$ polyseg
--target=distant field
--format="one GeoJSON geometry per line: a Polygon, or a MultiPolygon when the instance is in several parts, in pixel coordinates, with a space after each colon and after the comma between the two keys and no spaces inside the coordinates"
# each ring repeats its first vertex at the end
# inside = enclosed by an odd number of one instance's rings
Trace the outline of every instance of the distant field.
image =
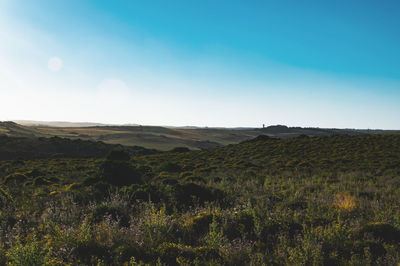
{"type": "Polygon", "coordinates": [[[38,126],[24,126],[11,122],[4,122],[0,124],[0,132],[9,136],[28,137],[51,137],[56,136],[64,138],[100,141],[111,144],[121,144],[127,146],[141,146],[147,148],[163,150],[169,150],[176,147],[186,147],[192,149],[202,149],[237,143],[255,137],[263,133],[256,130],[248,129],[244,130],[228,129],[193,129],[171,128],[152,126],[106,126],[84,127],[60,127],[38,126]]]}
{"type": "Polygon", "coordinates": [[[99,126],[65,127],[27,124],[23,125],[11,122],[0,122],[0,134],[4,134],[9,136],[28,137],[51,137],[56,136],[64,138],[100,141],[110,144],[119,144],[127,146],[140,146],[151,149],[156,149],[164,151],[172,149],[176,147],[186,147],[195,150],[215,147],[239,143],[243,141],[251,139],[260,135],[266,135],[285,139],[295,137],[300,135],[317,136],[342,135],[356,135],[374,133],[384,133],[387,131],[377,130],[330,129],[290,127],[282,126],[271,126],[264,128],[242,128],[238,129],[226,128],[171,128],[155,126],[99,126]]]}
{"type": "Polygon", "coordinates": [[[59,128],[35,127],[36,130],[45,136],[55,136],[71,138],[76,138],[100,141],[112,144],[120,144],[128,146],[141,146],[147,148],[152,148],[162,150],[169,150],[175,147],[186,147],[192,149],[199,149],[208,148],[237,143],[260,135],[260,132],[255,130],[241,130],[219,129],[176,129],[160,127],[146,127],[132,126],[126,127],[122,126],[120,127],[97,127],[75,128],[59,128]]]}

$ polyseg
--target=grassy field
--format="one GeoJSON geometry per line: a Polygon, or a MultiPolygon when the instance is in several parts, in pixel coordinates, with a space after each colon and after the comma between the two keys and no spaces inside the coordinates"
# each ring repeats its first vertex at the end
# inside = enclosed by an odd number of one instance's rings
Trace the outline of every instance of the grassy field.
{"type": "Polygon", "coordinates": [[[258,136],[261,132],[251,129],[242,130],[228,129],[192,129],[170,128],[151,126],[112,126],[90,127],[62,127],[24,126],[10,122],[4,122],[0,124],[0,129],[2,133],[10,136],[33,137],[51,137],[55,136],[65,138],[99,141],[111,144],[120,144],[128,146],[140,146],[151,149],[166,150],[170,150],[176,147],[186,147],[192,149],[199,149],[210,148],[228,144],[238,143],[238,142],[258,136]]]}
{"type": "Polygon", "coordinates": [[[342,134],[354,135],[391,132],[390,131],[370,130],[332,129],[308,128],[277,126],[272,126],[264,128],[241,128],[237,129],[221,128],[170,128],[155,126],[93,126],[71,127],[59,127],[39,125],[32,124],[25,121],[26,126],[10,122],[0,122],[0,134],[5,134],[9,136],[30,137],[51,137],[55,136],[63,138],[99,141],[111,144],[119,144],[127,146],[141,146],[146,148],[167,151],[177,147],[186,147],[194,150],[212,148],[225,145],[238,143],[258,136],[262,134],[274,137],[283,138],[289,138],[296,137],[300,135],[317,136],[344,135],[342,134]]]}
{"type": "MultiPolygon", "coordinates": [[[[53,158],[51,148],[43,149],[43,157],[31,160],[23,159],[24,151],[21,147],[21,159],[0,161],[0,264],[33,265],[49,264],[94,265],[349,265],[397,265],[400,261],[400,134],[375,134],[371,135],[311,137],[303,136],[287,139],[276,139],[263,136],[236,144],[204,150],[165,152],[131,156],[124,147],[112,150],[107,157],[67,158],[53,158]]],[[[85,148],[88,143],[63,140],[61,147],[79,145],[85,148]]],[[[101,146],[91,149],[104,155],[105,144],[90,144],[101,146]]],[[[65,156],[71,155],[75,148],[64,152],[65,156]]]]}
{"type": "Polygon", "coordinates": [[[127,145],[128,146],[142,146],[146,148],[152,148],[162,150],[169,150],[175,147],[187,147],[193,149],[209,148],[229,144],[236,143],[259,135],[259,132],[251,130],[227,130],[205,129],[180,129],[157,127],[124,127],[119,127],[61,128],[34,128],[44,135],[95,140],[102,141],[106,143],[127,145]]]}

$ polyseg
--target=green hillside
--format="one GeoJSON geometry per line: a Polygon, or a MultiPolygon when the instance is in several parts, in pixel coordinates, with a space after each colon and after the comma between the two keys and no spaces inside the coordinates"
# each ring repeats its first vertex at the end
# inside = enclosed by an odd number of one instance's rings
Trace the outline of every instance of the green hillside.
{"type": "Polygon", "coordinates": [[[23,126],[13,122],[8,121],[4,122],[0,122],[0,135],[3,135],[17,137],[33,137],[42,136],[42,134],[34,128],[23,126]]]}
{"type": "Polygon", "coordinates": [[[260,136],[252,140],[246,141],[237,145],[233,145],[189,153],[172,155],[168,154],[159,154],[145,159],[148,160],[166,160],[178,163],[184,168],[192,169],[201,168],[217,169],[223,171],[228,171],[232,169],[259,170],[274,172],[278,173],[284,171],[310,172],[317,173],[321,171],[373,171],[379,173],[399,168],[400,150],[400,134],[388,134],[386,135],[376,135],[317,137],[301,137],[286,139],[277,139],[266,136],[260,136]]]}
{"type": "MultiPolygon", "coordinates": [[[[126,146],[140,146],[149,149],[155,149],[165,151],[178,147],[185,147],[195,150],[212,148],[237,143],[254,138],[260,135],[267,135],[273,137],[286,139],[296,137],[301,135],[314,136],[355,135],[385,133],[392,133],[395,131],[371,130],[345,129],[332,129],[312,128],[290,127],[279,125],[260,128],[171,128],[156,126],[90,126],[90,123],[81,123],[82,127],[66,127],[54,126],[54,124],[62,124],[62,122],[55,122],[42,125],[37,122],[22,121],[25,126],[11,122],[0,122],[0,135],[14,136],[19,137],[58,137],[63,138],[99,141],[110,144],[120,144],[126,146]]],[[[67,125],[74,124],[65,122],[63,123],[67,125]]]]}
{"type": "MultiPolygon", "coordinates": [[[[237,144],[203,150],[188,151],[184,149],[167,152],[132,156],[128,149],[108,150],[108,158],[96,158],[88,152],[82,157],[66,158],[46,158],[45,152],[40,159],[28,160],[24,159],[0,161],[0,206],[0,262],[22,265],[55,264],[91,265],[95,264],[116,265],[154,264],[169,265],[388,265],[397,265],[400,255],[400,134],[317,137],[299,137],[287,139],[279,139],[263,136],[237,144]]],[[[89,142],[62,140],[75,149],[88,150],[89,142]]],[[[49,144],[54,149],[65,146],[49,144]]]]}
{"type": "Polygon", "coordinates": [[[120,149],[126,151],[130,156],[150,154],[159,152],[159,151],[147,149],[137,146],[127,146],[107,144],[100,142],[80,140],[81,139],[72,140],[65,138],[53,137],[49,138],[39,137],[15,137],[1,136],[0,134],[0,160],[30,159],[53,158],[105,158],[110,151],[116,149],[120,149]]]}

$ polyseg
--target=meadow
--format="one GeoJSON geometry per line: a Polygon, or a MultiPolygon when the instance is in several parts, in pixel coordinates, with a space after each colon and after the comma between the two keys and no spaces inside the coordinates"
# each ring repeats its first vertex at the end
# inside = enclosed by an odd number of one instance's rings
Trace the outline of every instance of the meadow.
{"type": "Polygon", "coordinates": [[[40,157],[29,157],[21,138],[12,159],[3,157],[0,162],[0,264],[19,265],[333,265],[397,265],[400,261],[400,134],[343,135],[312,137],[304,135],[287,139],[278,139],[263,135],[240,143],[200,150],[190,150],[184,147],[164,152],[100,143],[53,138],[58,148],[50,149],[53,144],[31,146],[31,150],[42,148],[40,157]],[[75,147],[59,152],[60,147],[75,147]]]}
{"type": "Polygon", "coordinates": [[[313,136],[350,135],[391,133],[399,133],[399,131],[381,130],[337,129],[290,127],[281,125],[269,126],[262,128],[218,128],[196,127],[170,127],[133,125],[129,126],[117,125],[99,125],[87,123],[49,122],[21,121],[18,123],[7,121],[9,122],[0,122],[0,135],[5,135],[15,137],[36,138],[41,137],[49,138],[54,137],[65,138],[75,140],[83,140],[100,141],[109,144],[118,144],[126,146],[140,146],[149,149],[156,149],[162,151],[168,151],[177,147],[184,147],[194,150],[208,149],[231,144],[235,144],[263,135],[284,139],[295,137],[302,135],[313,136]]]}

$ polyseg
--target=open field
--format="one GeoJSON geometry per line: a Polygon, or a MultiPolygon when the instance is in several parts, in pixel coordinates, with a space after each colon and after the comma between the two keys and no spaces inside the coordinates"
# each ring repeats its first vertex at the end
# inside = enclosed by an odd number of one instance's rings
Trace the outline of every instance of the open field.
{"type": "Polygon", "coordinates": [[[19,160],[0,160],[0,262],[23,265],[55,264],[155,265],[300,265],[396,265],[400,259],[400,134],[374,134],[374,135],[311,137],[304,136],[287,139],[275,139],[263,136],[237,144],[203,150],[167,152],[130,156],[127,149],[120,146],[104,158],[107,147],[104,143],[88,142],[54,138],[42,152],[41,159],[23,160],[25,152],[21,144],[17,150],[22,152],[19,160]],[[73,151],[80,148],[84,151],[89,143],[97,156],[78,158],[73,151]],[[54,158],[54,152],[62,148],[65,158],[54,158]],[[75,148],[66,151],[67,145],[75,148]]]}
{"type": "Polygon", "coordinates": [[[54,127],[32,126],[24,126],[16,124],[11,124],[7,125],[3,122],[3,127],[0,126],[8,136],[51,137],[55,136],[65,138],[99,141],[111,144],[120,144],[128,146],[141,146],[147,148],[163,150],[169,150],[176,147],[187,147],[193,149],[201,149],[215,147],[223,145],[235,143],[258,136],[261,132],[254,130],[214,129],[190,129],[170,128],[151,126],[113,126],[91,127],[54,127]]]}

